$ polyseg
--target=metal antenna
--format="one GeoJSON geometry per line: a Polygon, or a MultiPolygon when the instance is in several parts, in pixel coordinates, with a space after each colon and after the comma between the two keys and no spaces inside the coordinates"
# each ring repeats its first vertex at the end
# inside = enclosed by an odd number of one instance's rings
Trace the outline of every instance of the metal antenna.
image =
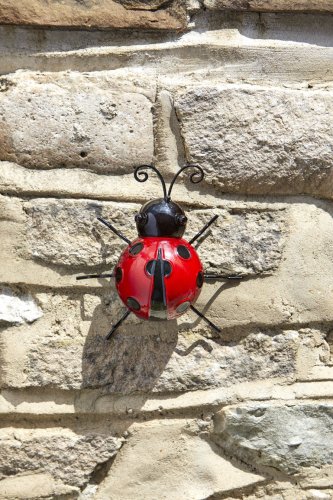
{"type": "Polygon", "coordinates": [[[131,313],[131,311],[130,310],[126,310],[122,317],[120,318],[118,322],[114,325],[113,326],[110,331],[106,337],[106,340],[109,340],[113,334],[123,322],[131,313]]]}
{"type": "Polygon", "coordinates": [[[210,225],[214,223],[218,217],[218,215],[214,215],[210,221],[204,225],[204,227],[188,242],[191,244],[197,240],[210,226],[210,225]]]}
{"type": "Polygon", "coordinates": [[[143,165],[135,168],[134,174],[134,178],[139,182],[145,182],[147,181],[149,176],[148,173],[143,171],[143,169],[150,169],[154,171],[156,173],[160,180],[162,185],[163,191],[164,201],[169,201],[170,199],[166,191],[166,185],[164,179],[162,175],[157,169],[156,167],[149,165],[143,165]]]}
{"type": "Polygon", "coordinates": [[[221,329],[218,327],[207,318],[204,314],[199,311],[192,305],[190,305],[190,308],[201,318],[208,324],[216,331],[219,333],[221,333],[221,329]]]}
{"type": "Polygon", "coordinates": [[[77,276],[76,279],[77,280],[91,279],[96,278],[114,278],[115,276],[115,274],[90,274],[92,275],[87,275],[77,276]]]}
{"type": "Polygon", "coordinates": [[[197,165],[187,165],[183,167],[175,174],[175,175],[169,187],[168,193],[168,197],[170,200],[172,190],[175,182],[180,174],[184,171],[190,168],[193,168],[199,170],[195,172],[193,172],[190,176],[190,181],[195,184],[196,184],[202,181],[204,177],[204,172],[202,168],[197,165]]]}
{"type": "Polygon", "coordinates": [[[111,224],[102,218],[101,217],[97,217],[97,219],[112,231],[120,238],[128,244],[129,244],[132,242],[127,238],[121,233],[111,224]]]}
{"type": "Polygon", "coordinates": [[[204,274],[204,279],[207,280],[239,280],[243,279],[243,276],[241,275],[231,275],[231,276],[219,274],[204,274]]]}

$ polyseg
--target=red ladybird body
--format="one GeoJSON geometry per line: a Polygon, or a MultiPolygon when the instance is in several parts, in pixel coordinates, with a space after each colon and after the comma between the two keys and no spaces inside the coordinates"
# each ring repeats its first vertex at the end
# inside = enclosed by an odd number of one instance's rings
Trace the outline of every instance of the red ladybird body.
{"type": "Polygon", "coordinates": [[[139,237],[130,244],[123,252],[115,269],[116,285],[119,296],[128,309],[141,318],[147,319],[152,318],[173,319],[184,313],[197,299],[200,293],[204,278],[202,264],[194,247],[182,238],[169,237],[139,237]]]}
{"type": "Polygon", "coordinates": [[[114,273],[106,274],[78,276],[77,279],[85,279],[115,277],[118,295],[126,306],[126,310],[121,317],[112,327],[106,338],[109,339],[130,313],[147,320],[154,318],[168,320],[174,319],[190,309],[219,333],[220,329],[215,325],[198,310],[193,305],[199,296],[204,279],[219,279],[224,276],[214,275],[204,275],[202,265],[198,255],[192,244],[205,233],[218,216],[214,215],[189,242],[183,239],[188,219],[180,205],[171,200],[171,193],[176,180],[181,173],[188,169],[195,169],[190,177],[190,181],[195,184],[201,182],[204,176],[202,168],[197,165],[185,165],[176,173],[171,182],[168,191],[163,177],[156,167],[149,165],[137,166],[134,172],[135,179],[140,182],[144,182],[149,178],[146,170],[151,169],[156,173],[161,182],[163,191],[163,197],[151,200],[144,204],[135,216],[138,238],[132,242],[116,229],[112,224],[100,217],[96,218],[128,245],[120,257],[114,273]]]}

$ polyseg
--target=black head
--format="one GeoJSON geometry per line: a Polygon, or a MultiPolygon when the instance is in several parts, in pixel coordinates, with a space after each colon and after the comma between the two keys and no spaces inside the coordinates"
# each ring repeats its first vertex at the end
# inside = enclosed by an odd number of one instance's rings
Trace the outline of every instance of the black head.
{"type": "Polygon", "coordinates": [[[139,236],[144,237],[170,237],[181,238],[185,232],[187,220],[185,213],[181,207],[176,203],[172,201],[170,197],[173,186],[180,173],[189,168],[195,168],[199,171],[194,172],[190,177],[191,182],[196,183],[200,182],[203,178],[204,174],[200,166],[188,165],[178,171],[171,183],[167,194],[164,178],[154,166],[143,166],[137,167],[134,173],[135,178],[140,182],[145,182],[148,178],[148,173],[141,170],[149,168],[155,171],[162,183],[164,197],[150,201],[142,206],[138,214],[136,214],[135,219],[139,236]]]}
{"type": "Polygon", "coordinates": [[[144,237],[152,237],[157,236],[174,237],[179,238],[183,236],[186,228],[187,218],[182,208],[177,204],[172,201],[167,201],[161,198],[149,202],[142,206],[139,213],[135,217],[135,219],[139,236],[144,237]]]}

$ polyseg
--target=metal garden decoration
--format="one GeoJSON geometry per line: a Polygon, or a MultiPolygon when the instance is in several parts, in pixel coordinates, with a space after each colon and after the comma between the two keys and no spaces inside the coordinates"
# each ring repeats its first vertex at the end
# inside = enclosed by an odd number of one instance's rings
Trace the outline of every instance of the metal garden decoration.
{"type": "Polygon", "coordinates": [[[112,231],[127,244],[112,274],[86,275],[77,277],[78,280],[94,278],[115,278],[117,293],[127,309],[117,323],[113,325],[106,338],[110,339],[114,332],[131,313],[146,320],[161,319],[166,320],[175,319],[190,309],[198,316],[204,320],[214,329],[219,332],[219,328],[215,325],[201,312],[194,305],[200,294],[204,281],[213,280],[238,278],[204,273],[202,264],[196,250],[192,245],[217,219],[219,215],[214,215],[189,242],[182,238],[186,228],[187,218],[182,208],[176,203],[171,200],[171,193],[177,179],[182,172],[188,169],[196,170],[190,176],[191,183],[198,183],[202,181],[204,173],[201,167],[194,165],[186,165],[176,173],[167,191],[164,179],[160,172],[153,166],[144,165],[136,168],[134,172],[135,179],[140,182],[145,182],[148,178],[147,168],[153,170],[161,181],[163,192],[163,197],[145,203],[135,217],[138,234],[138,238],[132,242],[122,234],[111,224],[102,218],[97,219],[112,231]]]}

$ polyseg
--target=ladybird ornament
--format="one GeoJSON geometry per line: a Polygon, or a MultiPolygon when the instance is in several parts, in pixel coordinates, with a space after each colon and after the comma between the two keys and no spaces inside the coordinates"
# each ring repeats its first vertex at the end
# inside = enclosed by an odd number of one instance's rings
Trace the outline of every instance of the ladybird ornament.
{"type": "Polygon", "coordinates": [[[177,318],[190,309],[216,330],[221,330],[193,306],[199,296],[205,280],[232,279],[240,277],[204,274],[203,266],[193,244],[209,227],[218,218],[217,214],[188,242],[183,237],[186,228],[187,218],[183,209],[178,204],[171,200],[171,193],[176,180],[182,172],[188,169],[194,170],[190,177],[191,183],[200,183],[205,175],[202,168],[196,165],[186,165],[177,172],[170,185],[168,191],[163,177],[156,167],[145,165],[136,168],[133,175],[138,182],[145,182],[148,178],[147,169],[153,170],[160,179],[163,191],[163,198],[155,199],[144,204],[135,218],[138,233],[138,237],[132,242],[107,221],[99,217],[97,219],[127,243],[112,274],[86,275],[77,277],[78,280],[96,278],[110,277],[115,278],[116,289],[120,298],[126,307],[126,311],[116,324],[112,327],[106,338],[109,339],[126,318],[132,313],[145,320],[169,320],[177,318]]]}

